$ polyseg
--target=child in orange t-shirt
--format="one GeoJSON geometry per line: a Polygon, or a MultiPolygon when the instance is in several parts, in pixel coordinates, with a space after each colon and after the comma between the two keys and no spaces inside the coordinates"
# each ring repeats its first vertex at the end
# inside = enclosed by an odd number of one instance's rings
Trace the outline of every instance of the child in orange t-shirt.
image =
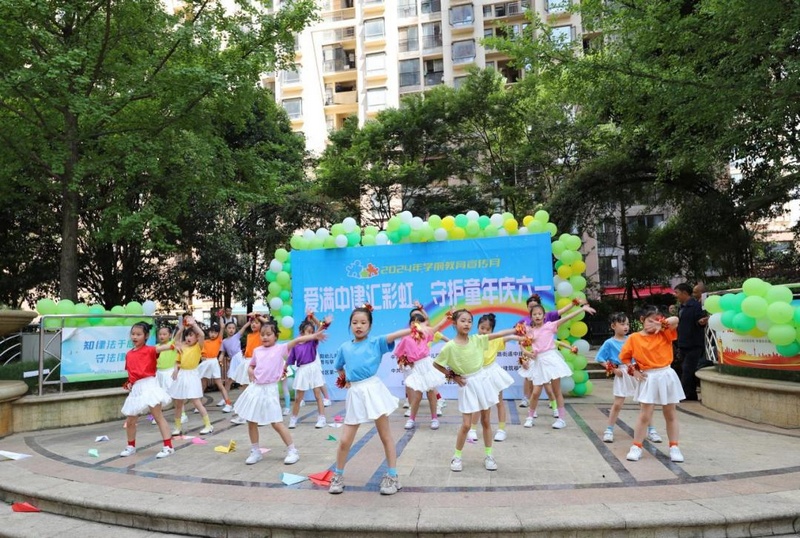
{"type": "Polygon", "coordinates": [[[220,364],[222,339],[220,335],[219,325],[215,323],[209,327],[207,337],[205,338],[202,353],[203,359],[199,368],[201,378],[203,381],[204,390],[208,385],[207,380],[211,380],[220,392],[222,399],[218,402],[217,406],[223,408],[222,413],[228,413],[232,411],[232,404],[227,391],[222,381],[222,377],[220,364]]]}
{"type": "Polygon", "coordinates": [[[638,461],[643,453],[642,445],[647,429],[651,421],[655,405],[661,405],[666,424],[669,441],[670,460],[674,462],[683,462],[684,458],[678,446],[679,428],[676,409],[676,404],[685,397],[680,380],[671,366],[673,357],[672,344],[677,338],[678,317],[664,318],[656,306],[645,306],[639,315],[644,329],[629,336],[622,348],[619,358],[624,364],[631,365],[633,358],[636,362],[630,368],[636,380],[640,382],[634,399],[640,403],[640,413],[636,423],[633,444],[627,455],[628,461],[638,461]]]}

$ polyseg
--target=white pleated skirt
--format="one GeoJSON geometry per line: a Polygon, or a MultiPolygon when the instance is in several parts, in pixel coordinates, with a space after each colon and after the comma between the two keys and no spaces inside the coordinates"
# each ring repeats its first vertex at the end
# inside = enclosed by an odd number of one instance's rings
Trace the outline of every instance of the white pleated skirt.
{"type": "Polygon", "coordinates": [[[148,377],[136,381],[133,386],[122,407],[122,413],[126,416],[136,416],[148,412],[151,408],[159,405],[166,406],[172,401],[169,395],[159,384],[156,377],[148,377]]]}
{"type": "Polygon", "coordinates": [[[189,370],[180,369],[177,378],[168,391],[173,400],[184,400],[202,398],[203,394],[202,382],[197,368],[189,370]]]}
{"type": "Polygon", "coordinates": [[[229,370],[232,374],[229,373],[229,377],[235,382],[241,385],[248,385],[250,382],[248,371],[250,363],[250,359],[246,358],[242,354],[238,354],[232,358],[229,370]],[[239,359],[237,362],[237,356],[239,359]]]}
{"type": "Polygon", "coordinates": [[[156,378],[158,383],[161,388],[168,392],[174,381],[172,378],[172,375],[174,371],[174,367],[169,368],[159,369],[156,373],[156,378]]]}
{"type": "Polygon", "coordinates": [[[670,366],[661,368],[645,370],[644,372],[646,376],[644,380],[640,382],[635,395],[634,400],[640,403],[661,405],[676,404],[686,398],[679,378],[676,373],[670,366]]]}
{"type": "Polygon", "coordinates": [[[408,376],[405,380],[405,385],[415,391],[424,393],[437,388],[446,382],[446,377],[438,370],[433,365],[433,361],[429,355],[413,363],[408,376]]]}
{"type": "Polygon", "coordinates": [[[613,395],[616,397],[622,397],[627,398],[636,396],[636,392],[639,384],[634,377],[628,374],[626,365],[622,365],[621,368],[622,372],[622,376],[614,376],[613,383],[613,395]]]}
{"type": "Polygon", "coordinates": [[[496,361],[483,368],[488,374],[490,382],[498,394],[507,388],[513,385],[514,381],[510,374],[507,373],[496,361]]]}
{"type": "Polygon", "coordinates": [[[280,403],[278,385],[277,383],[261,384],[251,383],[239,397],[234,406],[234,412],[249,422],[254,422],[260,425],[265,424],[270,424],[284,421],[280,403]]]}
{"type": "Polygon", "coordinates": [[[199,374],[201,378],[217,379],[221,379],[221,369],[218,360],[215,358],[208,359],[203,359],[198,367],[199,374]]]}
{"type": "MultiPolygon", "coordinates": [[[[573,375],[571,370],[559,352],[555,350],[549,350],[538,354],[536,359],[531,362],[529,368],[526,372],[534,385],[543,385],[549,383],[554,379],[558,379],[573,375]]],[[[521,367],[520,372],[525,371],[521,367]]]]}
{"type": "Polygon", "coordinates": [[[325,382],[320,361],[316,358],[313,362],[297,367],[294,374],[294,379],[293,386],[295,390],[309,391],[315,388],[324,386],[325,382]]]}
{"type": "Polygon", "coordinates": [[[376,375],[361,381],[351,382],[346,399],[345,417],[344,424],[355,425],[376,420],[384,415],[388,416],[399,406],[399,399],[393,396],[381,380],[376,375]]]}
{"type": "Polygon", "coordinates": [[[460,413],[472,413],[489,409],[494,406],[499,402],[499,391],[495,387],[486,369],[482,369],[472,374],[463,376],[466,382],[466,384],[458,389],[458,405],[460,413]]]}

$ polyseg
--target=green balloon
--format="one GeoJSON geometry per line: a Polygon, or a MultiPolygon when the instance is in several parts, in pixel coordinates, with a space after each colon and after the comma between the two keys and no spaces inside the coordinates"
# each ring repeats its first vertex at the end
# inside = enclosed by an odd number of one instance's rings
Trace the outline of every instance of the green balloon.
{"type": "Polygon", "coordinates": [[[720,299],[721,299],[719,295],[711,295],[713,296],[708,296],[703,305],[704,309],[711,314],[719,313],[723,311],[720,303],[720,299]]]}
{"type": "Polygon", "coordinates": [[[41,315],[50,315],[56,313],[56,303],[51,299],[39,299],[36,304],[36,308],[37,312],[41,315]]]}
{"type": "Polygon", "coordinates": [[[724,326],[729,329],[735,329],[735,324],[734,320],[738,312],[734,310],[725,310],[722,314],[721,321],[724,326]]]}
{"type": "Polygon", "coordinates": [[[323,246],[324,241],[320,238],[315,236],[310,242],[309,244],[309,248],[310,250],[314,250],[321,249],[323,246]]]}
{"type": "Polygon", "coordinates": [[[462,214],[458,214],[455,218],[455,225],[461,228],[465,228],[467,225],[469,221],[466,215],[462,214]]]}
{"type": "Polygon", "coordinates": [[[758,319],[766,315],[768,304],[766,300],[762,297],[757,295],[748,296],[741,302],[741,311],[748,316],[758,319]]]}
{"type": "Polygon", "coordinates": [[[268,282],[275,282],[277,277],[277,273],[276,273],[271,270],[267,270],[265,274],[265,280],[268,282]]]}
{"type": "Polygon", "coordinates": [[[282,317],[285,316],[292,316],[293,312],[293,310],[292,306],[288,304],[283,304],[279,310],[282,317]]]}
{"type": "MultiPolygon", "coordinates": [[[[375,226],[366,226],[364,229],[364,236],[375,236],[380,230],[375,226]]],[[[362,243],[363,245],[363,240],[362,243]]]]}
{"type": "Polygon", "coordinates": [[[364,236],[361,241],[363,246],[374,246],[376,243],[375,236],[373,235],[364,235],[364,236]]]}
{"type": "Polygon", "coordinates": [[[387,235],[389,239],[392,244],[397,244],[401,241],[401,237],[400,233],[396,230],[393,231],[388,231],[387,235]]]}
{"type": "Polygon", "coordinates": [[[496,237],[498,234],[498,229],[496,226],[489,224],[484,230],[484,236],[487,237],[496,237]]]}
{"type": "Polygon", "coordinates": [[[469,221],[466,225],[465,229],[468,237],[476,237],[479,235],[480,229],[479,223],[476,221],[469,221]]]}
{"type": "Polygon", "coordinates": [[[275,295],[279,295],[283,289],[281,285],[276,281],[277,282],[273,282],[268,285],[268,289],[269,293],[275,295]]]}
{"type": "Polygon", "coordinates": [[[576,385],[579,384],[584,383],[589,380],[589,373],[584,370],[578,370],[573,373],[571,377],[575,381],[576,385]]]}
{"type": "Polygon", "coordinates": [[[397,231],[402,223],[401,219],[396,216],[392,216],[387,222],[386,228],[387,232],[397,231]]]}
{"type": "Polygon", "coordinates": [[[285,302],[291,300],[291,292],[288,290],[283,290],[277,295],[285,302]]]}
{"type": "Polygon", "coordinates": [[[436,229],[440,227],[441,227],[442,221],[441,217],[435,214],[429,217],[427,221],[431,228],[435,230],[436,229]]]}
{"type": "Polygon", "coordinates": [[[293,249],[300,250],[304,250],[308,249],[309,245],[308,240],[301,236],[296,235],[291,237],[290,243],[293,249]]]}
{"type": "Polygon", "coordinates": [[[743,312],[735,314],[733,321],[734,329],[736,331],[743,334],[750,331],[756,327],[756,320],[751,317],[743,312]]]}
{"type": "Polygon", "coordinates": [[[56,305],[56,314],[70,314],[74,313],[74,309],[75,305],[74,302],[68,299],[61,299],[56,305]]]}
{"type": "Polygon", "coordinates": [[[553,254],[556,258],[560,258],[565,250],[567,248],[562,241],[558,240],[552,242],[551,247],[553,254]]]}
{"type": "Polygon", "coordinates": [[[543,210],[538,210],[534,215],[534,219],[539,222],[543,224],[544,224],[548,223],[549,219],[549,214],[547,211],[543,210]]]}
{"type": "Polygon", "coordinates": [[[587,391],[587,384],[585,383],[576,383],[574,389],[573,387],[572,393],[576,396],[582,396],[586,395],[587,391]]]}
{"type": "Polygon", "coordinates": [[[563,325],[559,327],[557,334],[557,339],[562,340],[564,340],[569,337],[569,328],[563,325]]]}
{"type": "Polygon", "coordinates": [[[287,261],[283,263],[283,265],[282,270],[287,273],[291,274],[291,262],[287,261]]]}
{"type": "MultiPolygon", "coordinates": [[[[105,308],[101,305],[93,305],[89,307],[89,313],[95,315],[105,314],[105,308]]],[[[102,318],[98,317],[89,317],[88,321],[90,325],[98,325],[102,322],[102,318]]]]}
{"type": "Polygon", "coordinates": [[[275,251],[275,259],[276,259],[281,262],[284,262],[289,258],[289,254],[287,250],[282,248],[280,248],[275,251]]]}
{"type": "Polygon", "coordinates": [[[767,318],[774,323],[780,325],[793,323],[794,313],[794,307],[788,303],[782,302],[774,302],[769,304],[766,310],[767,318]]]}
{"type": "Polygon", "coordinates": [[[126,313],[134,316],[143,314],[143,309],[141,303],[134,301],[130,301],[125,307],[125,311],[126,313]]]}
{"type": "Polygon", "coordinates": [[[788,345],[797,339],[797,335],[795,328],[791,325],[774,325],[768,329],[767,337],[770,341],[777,346],[778,345],[788,345]]]}
{"type": "Polygon", "coordinates": [[[289,286],[291,279],[290,275],[284,271],[282,271],[277,274],[276,279],[276,283],[280,284],[281,288],[285,288],[289,286]]]}
{"type": "Polygon", "coordinates": [[[557,233],[557,228],[555,224],[551,222],[548,222],[545,227],[546,231],[549,232],[551,237],[554,237],[557,233]]]}
{"type": "Polygon", "coordinates": [[[800,354],[800,344],[796,340],[786,345],[776,345],[776,349],[779,354],[785,357],[792,357],[800,354]]]}
{"type": "Polygon", "coordinates": [[[574,364],[576,370],[583,370],[586,368],[587,364],[587,359],[585,356],[581,355],[575,355],[575,357],[573,360],[573,366],[574,364]]]}
{"type": "Polygon", "coordinates": [[[573,250],[565,249],[562,253],[560,258],[563,263],[569,265],[577,261],[577,253],[573,250]]]}
{"type": "Polygon", "coordinates": [[[587,284],[585,277],[578,275],[574,275],[569,277],[568,281],[569,281],[575,291],[581,291],[585,289],[587,284]]]}
{"type": "Polygon", "coordinates": [[[533,221],[529,223],[527,227],[530,233],[541,233],[545,231],[545,224],[537,220],[533,220],[533,221]]]}
{"type": "Polygon", "coordinates": [[[748,278],[743,284],[742,288],[745,294],[749,296],[765,296],[768,290],[770,285],[766,282],[759,278],[748,278]]]}
{"type": "Polygon", "coordinates": [[[589,380],[585,383],[586,389],[586,395],[591,395],[593,391],[593,384],[591,380],[589,380]]]}
{"type": "Polygon", "coordinates": [[[405,223],[401,223],[398,228],[397,231],[400,237],[402,238],[407,237],[410,235],[411,229],[409,224],[405,223]]]}
{"type": "Polygon", "coordinates": [[[788,287],[780,285],[776,285],[770,287],[766,294],[766,301],[769,303],[780,302],[788,304],[792,302],[793,298],[793,293],[788,287]]]}
{"type": "Polygon", "coordinates": [[[332,236],[327,236],[323,241],[323,247],[327,249],[335,248],[336,247],[335,240],[335,236],[330,235],[332,236]]]}
{"type": "Polygon", "coordinates": [[[478,221],[477,222],[481,230],[485,229],[490,225],[491,221],[490,217],[485,215],[481,215],[478,219],[478,221]]]}
{"type": "Polygon", "coordinates": [[[348,247],[352,247],[360,244],[361,238],[360,231],[354,231],[346,234],[348,242],[348,247]]]}

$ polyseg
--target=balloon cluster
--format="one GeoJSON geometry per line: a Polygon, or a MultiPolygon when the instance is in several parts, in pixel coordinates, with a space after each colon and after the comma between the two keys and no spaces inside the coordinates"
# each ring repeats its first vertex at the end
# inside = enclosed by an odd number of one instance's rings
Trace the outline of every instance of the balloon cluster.
{"type": "Polygon", "coordinates": [[[566,377],[561,379],[561,391],[565,394],[580,397],[590,395],[593,391],[593,385],[589,378],[589,373],[585,370],[588,361],[586,355],[590,349],[590,345],[585,339],[576,339],[573,337],[571,341],[574,351],[562,349],[561,352],[566,362],[572,371],[571,377],[566,377]]]}
{"type": "MultiPolygon", "coordinates": [[[[280,248],[275,251],[274,257],[271,261],[265,275],[265,279],[268,283],[268,294],[267,299],[270,309],[270,313],[273,318],[279,321],[280,327],[288,332],[289,337],[295,324],[294,313],[292,305],[291,282],[291,255],[286,249],[280,248]]],[[[287,334],[281,334],[280,338],[286,338],[287,334]]]]}
{"type": "Polygon", "coordinates": [[[708,321],[708,326],[717,331],[728,329],[742,335],[749,335],[757,338],[766,336],[780,355],[790,357],[800,353],[800,310],[792,305],[793,293],[788,287],[780,285],[772,285],[758,278],[750,278],[743,283],[743,292],[709,296],[704,303],[705,310],[711,314],[708,321]]]}
{"type": "MultiPolygon", "coordinates": [[[[84,303],[75,303],[68,299],[62,299],[56,302],[51,299],[40,299],[36,304],[36,310],[41,316],[58,314],[67,315],[73,314],[88,316],[83,318],[67,318],[63,320],[63,327],[112,326],[128,326],[140,321],[152,322],[152,317],[156,310],[155,302],[148,300],[141,303],[133,301],[124,306],[119,305],[107,310],[100,304],[88,305],[84,303]],[[128,315],[127,318],[116,317],[112,318],[100,317],[104,314],[128,315]]],[[[57,329],[62,327],[61,319],[54,318],[45,320],[45,329],[57,329]]]]}

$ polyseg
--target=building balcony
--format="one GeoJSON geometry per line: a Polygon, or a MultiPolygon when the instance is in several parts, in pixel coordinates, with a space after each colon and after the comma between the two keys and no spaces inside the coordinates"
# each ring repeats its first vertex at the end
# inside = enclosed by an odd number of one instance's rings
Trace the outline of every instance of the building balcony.
{"type": "Polygon", "coordinates": [[[403,39],[398,42],[398,52],[414,52],[419,50],[419,38],[414,38],[412,39],[403,39]]]}
{"type": "Polygon", "coordinates": [[[355,40],[356,36],[356,30],[354,26],[349,27],[339,28],[324,32],[322,38],[322,44],[339,43],[355,40]]]}
{"type": "Polygon", "coordinates": [[[420,72],[408,72],[406,73],[399,73],[399,83],[400,91],[404,91],[404,88],[410,87],[417,88],[421,85],[421,76],[420,72]]]}
{"type": "Polygon", "coordinates": [[[358,101],[357,97],[358,91],[348,91],[346,92],[341,92],[335,93],[331,96],[326,97],[325,104],[327,106],[356,104],[358,101]]]}
{"type": "Polygon", "coordinates": [[[429,36],[423,36],[422,41],[423,46],[423,50],[431,50],[443,47],[443,40],[441,35],[431,35],[429,36]]]}
{"type": "Polygon", "coordinates": [[[353,62],[342,60],[327,60],[323,62],[323,73],[335,73],[351,71],[356,69],[356,64],[353,60],[353,62]]]}
{"type": "Polygon", "coordinates": [[[341,9],[324,12],[321,17],[324,22],[336,22],[346,20],[351,20],[355,18],[355,8],[344,8],[346,9],[341,9]]]}
{"type": "Polygon", "coordinates": [[[484,19],[499,19],[524,15],[526,9],[530,7],[530,0],[521,0],[519,1],[495,4],[484,6],[484,19]]]}
{"type": "Polygon", "coordinates": [[[431,72],[425,74],[425,86],[432,86],[439,85],[443,83],[444,72],[431,72]]]}

